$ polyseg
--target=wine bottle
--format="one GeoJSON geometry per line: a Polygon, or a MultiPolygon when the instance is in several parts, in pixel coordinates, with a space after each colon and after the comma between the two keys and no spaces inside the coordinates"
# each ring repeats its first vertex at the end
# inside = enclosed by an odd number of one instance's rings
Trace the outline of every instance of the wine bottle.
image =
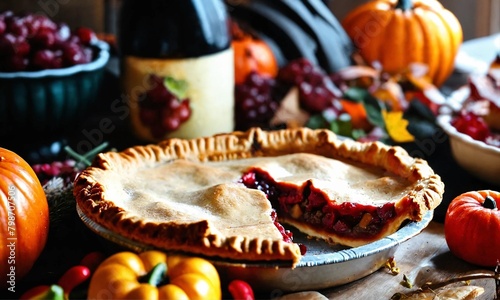
{"type": "Polygon", "coordinates": [[[171,137],[186,138],[193,138],[227,132],[234,130],[234,60],[227,12],[223,0],[124,0],[120,9],[119,40],[121,82],[129,105],[132,130],[138,138],[149,141],[156,141],[171,137]]]}

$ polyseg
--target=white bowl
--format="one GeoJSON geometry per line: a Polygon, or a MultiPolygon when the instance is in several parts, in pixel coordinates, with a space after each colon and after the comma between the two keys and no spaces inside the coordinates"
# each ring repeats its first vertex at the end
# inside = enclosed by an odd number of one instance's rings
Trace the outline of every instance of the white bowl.
{"type": "Polygon", "coordinates": [[[448,114],[444,114],[437,117],[437,124],[446,132],[449,137],[451,151],[454,158],[457,163],[466,170],[475,176],[485,181],[496,185],[500,185],[500,148],[493,146],[491,146],[481,141],[476,140],[465,134],[458,132],[455,127],[450,124],[452,117],[448,114]]]}

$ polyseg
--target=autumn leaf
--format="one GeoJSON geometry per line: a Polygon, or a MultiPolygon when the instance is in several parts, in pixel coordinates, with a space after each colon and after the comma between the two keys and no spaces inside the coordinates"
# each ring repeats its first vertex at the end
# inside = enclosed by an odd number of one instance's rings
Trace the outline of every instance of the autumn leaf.
{"type": "Polygon", "coordinates": [[[385,124],[386,130],[392,140],[398,143],[412,142],[415,138],[407,129],[409,121],[403,118],[403,111],[393,111],[387,112],[386,110],[382,110],[382,114],[385,124]]]}

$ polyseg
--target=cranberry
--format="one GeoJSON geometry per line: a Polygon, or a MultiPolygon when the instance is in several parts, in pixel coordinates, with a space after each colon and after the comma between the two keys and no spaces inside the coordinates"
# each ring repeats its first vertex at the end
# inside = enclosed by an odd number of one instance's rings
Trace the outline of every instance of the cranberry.
{"type": "Polygon", "coordinates": [[[326,201],[325,200],[324,195],[315,191],[312,191],[309,196],[308,198],[308,202],[309,204],[308,209],[315,209],[320,208],[324,206],[326,201]]]}
{"type": "Polygon", "coordinates": [[[301,255],[305,255],[307,251],[307,249],[306,245],[305,245],[301,243],[298,244],[301,254],[301,255]]]}
{"type": "Polygon", "coordinates": [[[64,23],[61,23],[55,34],[56,40],[58,42],[63,42],[68,40],[71,36],[71,31],[68,25],[64,23]]]}
{"type": "Polygon", "coordinates": [[[349,232],[350,230],[349,226],[344,222],[340,220],[338,220],[334,225],[333,227],[332,227],[335,232],[339,234],[345,234],[349,232]]]}
{"type": "Polygon", "coordinates": [[[85,27],[81,27],[76,30],[76,34],[84,45],[90,45],[95,42],[96,38],[97,40],[96,34],[90,29],[85,27]]]}
{"type": "Polygon", "coordinates": [[[56,41],[56,37],[55,32],[50,29],[46,28],[40,28],[34,35],[32,39],[32,43],[38,47],[41,48],[48,48],[52,47],[55,43],[56,41]]]}
{"type": "Polygon", "coordinates": [[[291,232],[287,230],[278,222],[274,222],[274,224],[281,234],[283,238],[284,242],[291,243],[292,243],[293,239],[293,236],[291,232]]]}
{"type": "MultiPolygon", "coordinates": [[[[10,11],[0,13],[0,55],[2,63],[1,67],[2,71],[38,70],[42,69],[57,68],[90,62],[93,58],[94,54],[88,44],[82,43],[80,37],[73,35],[66,24],[57,24],[46,16],[33,14],[21,15],[16,15],[10,11]],[[39,54],[46,50],[50,50],[54,51],[54,57],[50,63],[47,58],[49,54],[39,54]]],[[[85,29],[85,36],[93,41],[92,35],[95,36],[90,29],[85,29]]]]}
{"type": "Polygon", "coordinates": [[[327,213],[329,214],[325,214],[322,219],[322,224],[325,228],[330,229],[328,228],[333,228],[334,223],[335,225],[336,218],[334,214],[332,213],[327,213]]]}
{"type": "Polygon", "coordinates": [[[0,35],[3,35],[6,30],[6,25],[4,20],[2,19],[0,19],[0,35]]]}
{"type": "Polygon", "coordinates": [[[6,25],[7,25],[7,30],[11,33],[17,36],[26,37],[27,37],[29,32],[27,26],[25,26],[23,19],[17,18],[9,18],[6,25]]]}
{"type": "Polygon", "coordinates": [[[484,120],[480,117],[471,112],[463,112],[452,120],[451,125],[453,126],[460,132],[470,136],[471,137],[476,140],[482,141],[484,142],[491,134],[490,130],[488,126],[484,120]]]}
{"type": "Polygon", "coordinates": [[[25,71],[28,66],[28,59],[22,56],[16,55],[12,55],[8,60],[4,62],[4,66],[7,70],[20,71],[25,71]]]}
{"type": "Polygon", "coordinates": [[[6,34],[0,37],[0,53],[5,56],[12,55],[16,54],[15,53],[15,46],[17,39],[13,34],[9,33],[6,34]]]}

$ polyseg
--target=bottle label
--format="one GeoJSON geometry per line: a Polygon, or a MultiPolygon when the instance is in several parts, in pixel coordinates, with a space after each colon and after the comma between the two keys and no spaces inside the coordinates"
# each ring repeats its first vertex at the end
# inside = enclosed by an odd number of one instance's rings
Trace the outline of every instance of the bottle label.
{"type": "MultiPolygon", "coordinates": [[[[130,56],[124,56],[122,63],[122,81],[123,89],[129,99],[130,117],[131,124],[135,135],[142,140],[155,141],[175,137],[189,139],[234,131],[234,73],[233,50],[230,48],[218,53],[195,58],[179,59],[155,59],[130,56]],[[182,82],[185,87],[185,92],[182,98],[189,100],[189,106],[190,114],[187,120],[183,121],[177,129],[172,131],[157,125],[153,125],[148,120],[148,114],[152,115],[150,111],[145,112],[143,101],[147,101],[144,96],[147,91],[153,87],[149,79],[152,74],[162,78],[169,78],[176,82],[182,82]]],[[[159,111],[149,119],[161,117],[168,118],[168,107],[156,107],[159,111]]],[[[169,123],[167,119],[161,122],[169,123]]]]}

